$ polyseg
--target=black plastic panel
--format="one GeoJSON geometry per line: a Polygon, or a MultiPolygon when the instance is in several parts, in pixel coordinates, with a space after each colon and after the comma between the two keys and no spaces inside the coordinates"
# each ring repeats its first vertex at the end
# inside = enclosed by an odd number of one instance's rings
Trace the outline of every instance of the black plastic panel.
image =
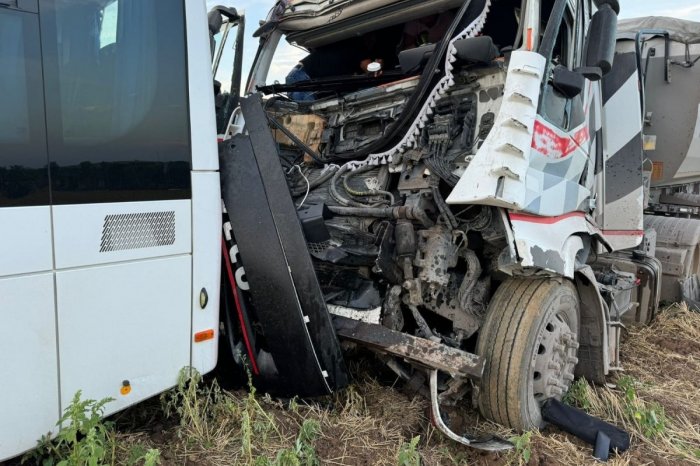
{"type": "Polygon", "coordinates": [[[222,188],[224,199],[248,282],[261,329],[280,375],[284,391],[291,395],[314,396],[326,394],[347,384],[347,375],[339,343],[331,322],[311,261],[301,227],[279,160],[277,150],[266,122],[259,96],[241,100],[249,136],[236,136],[221,154],[222,188]]]}
{"type": "Polygon", "coordinates": [[[273,216],[300,303],[305,315],[309,318],[307,325],[313,345],[322,368],[328,372],[328,380],[331,388],[344,387],[347,383],[347,374],[340,346],[311,259],[295,205],[291,197],[285,176],[280,163],[278,148],[270,130],[260,94],[241,100],[241,106],[265,191],[270,210],[273,216]]]}

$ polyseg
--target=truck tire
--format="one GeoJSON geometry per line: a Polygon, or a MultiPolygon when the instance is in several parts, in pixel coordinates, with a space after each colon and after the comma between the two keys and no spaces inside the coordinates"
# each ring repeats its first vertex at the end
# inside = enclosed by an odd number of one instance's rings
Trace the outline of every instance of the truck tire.
{"type": "Polygon", "coordinates": [[[476,393],[476,401],[483,416],[502,425],[521,431],[542,427],[544,423],[539,408],[547,398],[561,398],[574,380],[574,370],[578,361],[576,357],[579,331],[579,298],[575,287],[569,280],[546,278],[542,279],[510,278],[499,287],[489,305],[486,318],[478,339],[477,354],[485,358],[485,369],[476,393]]]}

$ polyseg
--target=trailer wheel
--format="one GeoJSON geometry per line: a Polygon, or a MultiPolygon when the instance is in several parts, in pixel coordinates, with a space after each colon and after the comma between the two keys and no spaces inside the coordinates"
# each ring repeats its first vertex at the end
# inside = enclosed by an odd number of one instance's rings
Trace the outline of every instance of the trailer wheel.
{"type": "Polygon", "coordinates": [[[490,303],[486,318],[478,339],[477,353],[485,358],[486,362],[484,373],[476,393],[476,400],[482,415],[491,420],[520,431],[543,427],[544,422],[540,410],[541,404],[548,398],[562,399],[574,379],[579,330],[579,299],[574,285],[566,279],[538,279],[510,278],[499,287],[490,303]]]}

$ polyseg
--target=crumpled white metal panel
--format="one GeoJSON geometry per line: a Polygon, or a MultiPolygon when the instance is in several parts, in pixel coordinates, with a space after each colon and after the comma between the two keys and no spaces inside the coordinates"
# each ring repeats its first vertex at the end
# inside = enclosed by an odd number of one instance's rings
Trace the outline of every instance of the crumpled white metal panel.
{"type": "Polygon", "coordinates": [[[545,58],[537,53],[524,51],[514,51],[512,55],[500,110],[493,128],[484,143],[447,199],[448,204],[481,204],[520,210],[525,207],[527,199],[526,177],[528,168],[542,80],[546,64],[545,58]]]}

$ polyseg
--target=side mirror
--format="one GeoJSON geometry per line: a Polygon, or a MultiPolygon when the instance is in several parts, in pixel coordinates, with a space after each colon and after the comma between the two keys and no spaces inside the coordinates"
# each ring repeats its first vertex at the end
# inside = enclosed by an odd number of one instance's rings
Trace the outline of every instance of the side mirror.
{"type": "Polygon", "coordinates": [[[207,17],[210,40],[210,45],[212,53],[212,59],[215,55],[216,44],[214,36],[220,32],[224,24],[223,17],[226,17],[230,23],[234,23],[240,19],[240,16],[235,8],[220,6],[215,6],[208,12],[207,17]]]}
{"type": "Polygon", "coordinates": [[[581,73],[567,69],[566,67],[559,65],[553,71],[552,87],[569,99],[575,98],[583,92],[585,85],[585,78],[581,73]]]}
{"type": "Polygon", "coordinates": [[[235,8],[220,6],[215,6],[208,13],[207,17],[209,29],[212,36],[220,32],[223,22],[222,16],[227,18],[231,22],[237,21],[240,17],[235,8]]]}
{"type": "Polygon", "coordinates": [[[607,1],[599,1],[599,8],[591,20],[588,33],[584,67],[581,71],[590,79],[595,80],[598,76],[594,69],[597,68],[600,70],[600,77],[604,76],[612,69],[615,52],[617,27],[617,15],[611,4],[607,1]]]}

